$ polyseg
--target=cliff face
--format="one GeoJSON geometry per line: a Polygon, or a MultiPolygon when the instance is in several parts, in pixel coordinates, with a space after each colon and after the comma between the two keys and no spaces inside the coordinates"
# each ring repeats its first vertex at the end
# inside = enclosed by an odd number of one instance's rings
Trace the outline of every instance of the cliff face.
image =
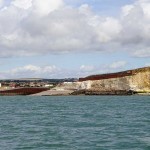
{"type": "MultiPolygon", "coordinates": [[[[92,90],[108,91],[123,90],[127,91],[131,90],[137,92],[150,92],[150,67],[146,68],[145,68],[133,70],[134,74],[130,75],[131,76],[127,76],[121,77],[113,78],[98,80],[94,80],[92,81],[90,89],[92,90]]],[[[88,81],[83,81],[86,82],[90,82],[88,81]]]]}
{"type": "Polygon", "coordinates": [[[150,67],[145,67],[147,68],[143,68],[127,71],[126,70],[126,74],[128,72],[132,73],[130,75],[128,74],[123,75],[124,72],[120,72],[121,75],[118,75],[118,73],[114,73],[113,76],[111,79],[112,73],[108,79],[109,75],[108,73],[106,77],[103,75],[97,75],[95,76],[100,78],[102,77],[106,79],[104,79],[94,80],[92,75],[92,80],[85,80],[90,78],[88,77],[86,78],[82,78],[82,80],[84,79],[84,81],[77,82],[73,83],[64,83],[61,87],[65,89],[84,90],[101,92],[118,91],[133,91],[139,93],[150,93],[150,67]],[[117,75],[115,78],[114,74],[117,75]],[[106,78],[107,76],[107,80],[106,78]]]}
{"type": "Polygon", "coordinates": [[[134,75],[130,77],[129,78],[129,84],[132,89],[138,92],[143,91],[143,92],[145,91],[150,92],[150,67],[148,68],[146,68],[142,71],[136,71],[138,72],[134,75]]]}

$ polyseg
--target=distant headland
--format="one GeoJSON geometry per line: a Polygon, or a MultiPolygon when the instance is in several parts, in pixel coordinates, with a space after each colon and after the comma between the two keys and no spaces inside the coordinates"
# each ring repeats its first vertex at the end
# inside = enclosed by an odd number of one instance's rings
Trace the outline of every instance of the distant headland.
{"type": "Polygon", "coordinates": [[[140,68],[136,69],[113,73],[94,75],[77,79],[76,78],[62,79],[28,79],[6,80],[1,80],[0,83],[0,95],[26,95],[41,96],[62,95],[133,95],[135,94],[150,95],[150,67],[143,67],[145,68],[140,68]]]}

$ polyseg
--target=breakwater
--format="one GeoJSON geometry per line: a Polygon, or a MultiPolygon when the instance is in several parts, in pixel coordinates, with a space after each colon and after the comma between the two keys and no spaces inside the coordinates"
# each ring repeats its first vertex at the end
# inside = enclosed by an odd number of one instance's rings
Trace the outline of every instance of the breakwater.
{"type": "Polygon", "coordinates": [[[49,90],[49,88],[14,88],[16,89],[12,89],[0,91],[0,96],[8,96],[23,95],[29,95],[34,94],[45,91],[49,90]]]}

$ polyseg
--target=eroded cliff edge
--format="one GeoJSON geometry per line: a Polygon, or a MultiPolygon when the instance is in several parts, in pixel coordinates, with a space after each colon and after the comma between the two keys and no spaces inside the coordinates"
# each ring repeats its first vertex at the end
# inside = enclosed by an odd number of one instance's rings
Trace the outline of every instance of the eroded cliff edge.
{"type": "Polygon", "coordinates": [[[56,90],[71,90],[75,91],[71,94],[79,95],[77,94],[96,95],[125,95],[138,93],[139,94],[150,94],[150,67],[144,67],[146,68],[142,68],[131,70],[129,70],[121,72],[107,74],[95,75],[89,76],[84,78],[80,78],[78,82],[74,82],[68,83],[70,82],[65,82],[62,84],[56,87],[56,90]]]}

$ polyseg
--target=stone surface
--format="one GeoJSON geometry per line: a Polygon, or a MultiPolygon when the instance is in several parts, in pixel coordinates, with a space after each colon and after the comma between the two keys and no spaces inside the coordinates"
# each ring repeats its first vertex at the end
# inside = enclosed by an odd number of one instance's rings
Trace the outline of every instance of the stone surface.
{"type": "Polygon", "coordinates": [[[131,75],[127,75],[120,77],[106,79],[96,80],[90,80],[78,82],[68,83],[64,83],[58,86],[58,87],[62,89],[69,90],[82,91],[81,93],[83,94],[85,90],[92,94],[92,92],[95,93],[96,91],[97,95],[99,92],[100,94],[105,93],[109,94],[110,93],[114,94],[116,92],[121,93],[125,93],[122,91],[127,91],[127,93],[131,91],[135,92],[136,93],[150,93],[150,67],[145,67],[147,68],[143,68],[132,70],[132,74],[131,75]]]}

